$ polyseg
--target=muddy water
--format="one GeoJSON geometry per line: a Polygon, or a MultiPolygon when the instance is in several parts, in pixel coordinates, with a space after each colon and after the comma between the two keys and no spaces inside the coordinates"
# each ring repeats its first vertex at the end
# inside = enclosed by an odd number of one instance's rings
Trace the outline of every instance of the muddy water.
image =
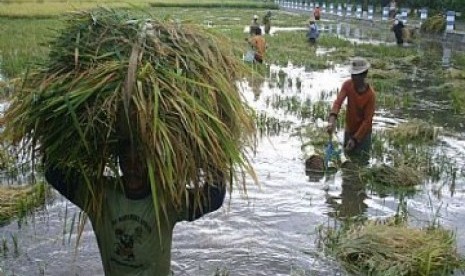
{"type": "MultiPolygon", "coordinates": [[[[256,153],[252,159],[260,181],[260,187],[250,182],[247,197],[235,190],[221,210],[192,223],[179,223],[174,232],[172,268],[175,275],[213,275],[217,268],[229,271],[231,275],[344,275],[338,265],[323,255],[317,244],[316,226],[335,224],[334,212],[344,210],[344,215],[363,215],[380,218],[392,216],[396,211],[399,201],[395,196],[387,195],[382,197],[367,189],[346,185],[340,173],[321,179],[310,179],[305,175],[300,147],[301,141],[286,131],[276,135],[260,138],[256,153]]],[[[7,274],[26,275],[103,275],[95,239],[89,225],[83,233],[79,247],[75,250],[76,226],[71,230],[72,223],[76,224],[79,213],[75,207],[59,196],[55,202],[42,211],[37,212],[19,227],[16,221],[0,229],[0,236],[9,249],[0,263],[7,274]],[[17,251],[14,245],[15,238],[18,242],[17,251]]],[[[297,96],[303,100],[321,100],[320,91],[335,91],[348,76],[347,68],[339,66],[320,72],[306,72],[302,69],[290,65],[284,68],[270,66],[270,79],[274,79],[281,69],[293,80],[281,88],[276,85],[270,85],[270,81],[243,83],[245,98],[259,111],[299,124],[302,120],[285,111],[272,108],[265,103],[275,96],[297,96]],[[301,90],[294,83],[298,77],[301,81],[301,90]]],[[[424,225],[436,218],[446,227],[457,231],[460,252],[465,253],[465,208],[463,204],[465,193],[463,176],[451,186],[448,180],[425,184],[420,192],[405,200],[412,220],[415,224],[424,225]]],[[[465,144],[464,138],[458,135],[442,136],[440,149],[448,153],[450,159],[457,160],[462,168],[464,164],[465,144]]],[[[397,118],[384,112],[376,114],[375,123],[376,128],[384,127],[386,121],[396,122],[397,118]]]]}
{"type": "MultiPolygon", "coordinates": [[[[220,210],[192,223],[180,223],[175,228],[172,253],[172,268],[175,275],[213,275],[217,269],[228,271],[231,275],[346,275],[341,269],[317,247],[316,226],[336,224],[335,213],[346,215],[363,215],[372,218],[385,218],[395,214],[399,204],[398,196],[390,194],[380,195],[370,189],[351,185],[340,173],[319,179],[311,179],[305,175],[300,140],[288,131],[283,131],[277,135],[260,138],[256,152],[252,158],[260,183],[258,187],[248,179],[249,188],[247,198],[236,189],[220,210]]],[[[58,195],[55,201],[20,224],[16,220],[0,229],[1,252],[4,256],[0,262],[0,267],[8,275],[103,275],[95,239],[88,224],[84,230],[80,245],[76,248],[76,222],[79,217],[78,209],[58,195]]],[[[445,153],[448,160],[455,161],[460,176],[454,181],[447,179],[424,183],[418,192],[403,199],[407,207],[411,223],[418,225],[426,225],[437,219],[444,227],[457,231],[459,251],[465,255],[465,186],[463,174],[465,159],[465,138],[463,133],[451,133],[441,136],[436,151],[445,153]]],[[[266,80],[250,80],[242,85],[246,100],[259,111],[283,120],[292,122],[296,126],[304,122],[292,112],[271,107],[269,102],[287,97],[296,97],[303,101],[325,100],[330,102],[334,97],[334,92],[349,75],[345,66],[337,66],[320,72],[307,72],[290,64],[283,68],[270,66],[270,74],[266,80]],[[282,89],[275,83],[280,70],[287,74],[282,89]],[[301,81],[300,90],[297,84],[297,79],[301,81]]],[[[397,122],[407,114],[380,109],[375,115],[375,129],[383,128],[388,124],[397,122]]],[[[434,97],[425,97],[427,101],[434,107],[434,97]]]]}

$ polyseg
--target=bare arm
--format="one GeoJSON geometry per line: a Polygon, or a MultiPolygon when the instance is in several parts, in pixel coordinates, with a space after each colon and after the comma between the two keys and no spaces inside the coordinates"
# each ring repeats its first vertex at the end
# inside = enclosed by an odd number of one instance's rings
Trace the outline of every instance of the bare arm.
{"type": "Polygon", "coordinates": [[[87,198],[88,192],[85,183],[83,183],[81,174],[76,170],[71,170],[68,174],[64,169],[56,167],[57,166],[47,165],[45,172],[45,178],[47,182],[51,185],[61,194],[73,203],[79,207],[84,210],[84,206],[87,198]]]}

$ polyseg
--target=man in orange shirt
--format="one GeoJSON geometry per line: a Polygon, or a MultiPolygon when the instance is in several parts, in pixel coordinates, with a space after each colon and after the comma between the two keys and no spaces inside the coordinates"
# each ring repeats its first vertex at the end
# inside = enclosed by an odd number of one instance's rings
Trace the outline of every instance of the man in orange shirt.
{"type": "Polygon", "coordinates": [[[314,15],[313,13],[315,20],[318,20],[316,21],[320,20],[320,13],[321,11],[319,6],[316,6],[315,10],[314,11],[314,15]]]}
{"type": "Polygon", "coordinates": [[[353,159],[357,159],[364,164],[368,163],[371,146],[372,120],[375,108],[375,94],[371,86],[365,81],[370,65],[366,59],[360,57],[356,57],[351,60],[350,68],[351,78],[344,82],[332,107],[329,118],[328,131],[331,135],[334,131],[336,126],[336,120],[344,100],[347,98],[346,123],[345,127],[344,144],[345,151],[348,156],[353,159]]]}
{"type": "Polygon", "coordinates": [[[254,35],[249,39],[249,43],[255,52],[254,57],[254,62],[263,63],[263,62],[265,55],[266,47],[266,43],[265,39],[261,34],[261,30],[262,29],[259,28],[255,29],[255,35],[254,35]]]}

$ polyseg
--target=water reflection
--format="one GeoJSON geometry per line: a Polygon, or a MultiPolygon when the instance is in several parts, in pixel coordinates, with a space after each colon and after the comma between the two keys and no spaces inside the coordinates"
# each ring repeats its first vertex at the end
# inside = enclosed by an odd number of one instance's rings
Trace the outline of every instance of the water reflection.
{"type": "Polygon", "coordinates": [[[263,90],[263,86],[265,79],[264,77],[255,74],[253,75],[246,80],[248,80],[248,84],[254,96],[254,101],[256,101],[258,100],[262,90],[263,90]]]}
{"type": "Polygon", "coordinates": [[[448,46],[444,45],[443,49],[442,62],[442,66],[445,68],[449,68],[451,64],[451,58],[452,50],[448,46]]]}
{"type": "Polygon", "coordinates": [[[344,219],[359,216],[363,216],[369,206],[364,201],[367,197],[364,183],[362,183],[358,175],[358,171],[355,165],[351,165],[341,170],[341,177],[342,181],[341,186],[342,190],[339,196],[327,196],[327,202],[332,209],[328,214],[329,216],[344,219]]]}

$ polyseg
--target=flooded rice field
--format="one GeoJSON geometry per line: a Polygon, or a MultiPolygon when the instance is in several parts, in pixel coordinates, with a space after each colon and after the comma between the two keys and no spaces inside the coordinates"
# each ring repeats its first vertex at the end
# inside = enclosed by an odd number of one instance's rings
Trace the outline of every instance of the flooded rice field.
{"type": "MultiPolygon", "coordinates": [[[[465,147],[462,119],[450,114],[450,110],[444,107],[444,99],[430,91],[426,91],[427,73],[418,72],[418,81],[406,81],[405,85],[414,90],[416,96],[409,108],[402,109],[379,106],[373,119],[376,132],[413,118],[429,118],[440,127],[448,126],[439,136],[432,149],[447,170],[451,170],[455,174],[443,174],[437,179],[425,181],[415,192],[408,193],[384,192],[350,183],[338,172],[318,178],[309,177],[305,172],[304,155],[301,149],[303,141],[295,132],[300,126],[313,122],[320,123],[327,119],[314,107],[316,103],[331,103],[343,81],[350,77],[347,66],[333,63],[328,70],[312,71],[289,64],[285,67],[270,65],[265,78],[255,78],[244,81],[241,85],[245,98],[265,120],[257,139],[257,148],[251,157],[259,180],[258,187],[249,179],[247,196],[235,189],[220,210],[194,222],[177,224],[174,233],[172,251],[172,269],[174,275],[264,275],[347,275],[337,262],[325,255],[319,246],[318,228],[322,226],[333,226],[339,224],[339,217],[358,216],[382,219],[392,217],[402,208],[407,212],[412,225],[423,226],[437,223],[456,232],[459,252],[465,255],[465,183],[464,179],[465,147]],[[304,116],[302,110],[303,105],[312,106],[311,116],[304,116]]],[[[43,209],[20,221],[14,221],[0,228],[0,238],[2,238],[0,268],[7,275],[103,275],[96,241],[89,223],[85,227],[77,247],[78,222],[83,216],[76,207],[57,194],[53,201],[43,209]]],[[[346,36],[356,42],[361,41],[389,43],[393,38],[382,37],[339,24],[331,25],[321,24],[324,30],[346,36]]],[[[451,51],[439,49],[437,56],[443,62],[451,51]]],[[[318,48],[317,54],[323,55],[332,49],[318,48]]],[[[341,141],[343,133],[341,129],[336,137],[341,141]]],[[[372,163],[380,160],[373,156],[372,163]]]]}

